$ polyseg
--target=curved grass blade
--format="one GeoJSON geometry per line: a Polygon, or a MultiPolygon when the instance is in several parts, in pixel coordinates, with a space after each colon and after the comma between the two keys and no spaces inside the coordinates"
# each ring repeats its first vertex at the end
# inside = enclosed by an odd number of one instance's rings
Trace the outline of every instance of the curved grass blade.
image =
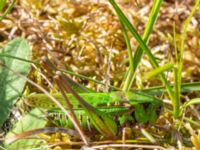
{"type": "Polygon", "coordinates": [[[184,107],[187,107],[191,105],[200,104],[200,98],[195,98],[190,100],[184,104],[184,107]]]}
{"type": "Polygon", "coordinates": [[[162,73],[166,71],[168,71],[172,69],[174,65],[169,63],[167,64],[166,64],[162,66],[160,66],[160,67],[153,70],[146,74],[147,75],[143,78],[146,79],[148,79],[146,80],[150,79],[155,76],[160,75],[158,74],[162,73]]]}

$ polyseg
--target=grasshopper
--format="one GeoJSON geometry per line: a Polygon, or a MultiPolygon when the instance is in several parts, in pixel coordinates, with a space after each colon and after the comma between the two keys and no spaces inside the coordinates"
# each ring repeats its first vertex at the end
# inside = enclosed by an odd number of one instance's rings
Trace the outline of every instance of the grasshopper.
{"type": "MultiPolygon", "coordinates": [[[[99,132],[108,137],[115,137],[118,132],[118,126],[113,117],[118,117],[118,113],[123,118],[127,118],[134,117],[140,123],[154,122],[157,118],[157,111],[161,108],[162,102],[155,98],[141,93],[125,92],[120,91],[104,93],[98,93],[84,87],[76,83],[72,80],[60,72],[53,76],[55,80],[61,92],[61,93],[52,94],[52,96],[58,100],[65,108],[70,110],[70,112],[74,114],[76,118],[78,112],[81,113],[82,118],[89,118],[92,124],[99,132]],[[69,92],[66,95],[65,92],[69,92]],[[80,93],[75,92],[79,91],[80,93]],[[86,91],[86,93],[83,92],[86,91]]],[[[44,94],[31,94],[25,98],[25,103],[32,107],[39,107],[47,109],[50,111],[54,110],[55,111],[58,107],[44,94]]],[[[42,65],[44,66],[51,74],[52,70],[56,72],[58,70],[47,58],[43,58],[42,65]]]]}
{"type": "MultiPolygon", "coordinates": [[[[135,119],[139,123],[155,122],[158,117],[158,114],[162,105],[162,101],[155,98],[151,96],[140,93],[128,92],[116,91],[118,92],[96,93],[78,93],[85,101],[93,107],[102,112],[103,112],[118,122],[118,126],[122,125],[128,119],[135,119]]],[[[44,94],[39,94],[33,93],[25,98],[25,103],[32,107],[37,107],[44,108],[48,110],[47,117],[50,118],[55,118],[52,116],[61,116],[56,118],[55,122],[60,125],[65,126],[72,128],[72,124],[69,119],[62,115],[57,106],[44,94]]],[[[66,94],[70,101],[75,111],[77,116],[81,122],[81,126],[85,129],[90,131],[91,125],[93,128],[93,125],[89,124],[88,121],[90,119],[77,101],[72,94],[66,94]]],[[[55,97],[64,107],[66,102],[63,98],[61,93],[56,93],[51,96],[55,97]]]]}

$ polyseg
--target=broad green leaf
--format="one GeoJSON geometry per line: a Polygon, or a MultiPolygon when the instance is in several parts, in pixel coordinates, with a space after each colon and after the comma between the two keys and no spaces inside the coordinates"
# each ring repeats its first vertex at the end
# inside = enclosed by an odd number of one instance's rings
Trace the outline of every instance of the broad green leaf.
{"type": "MultiPolygon", "coordinates": [[[[16,75],[9,71],[6,67],[0,66],[0,127],[2,126],[4,122],[8,117],[13,106],[16,102],[18,97],[21,96],[26,82],[24,79],[20,78],[16,75]]],[[[14,40],[9,42],[1,51],[0,49],[0,54],[4,54],[23,58],[29,60],[31,57],[31,49],[26,40],[25,40],[21,38],[18,38],[14,40]]],[[[28,73],[30,69],[30,64],[22,61],[6,57],[0,56],[0,62],[8,67],[13,70],[22,74],[26,76],[28,73]]]]}
{"type": "Polygon", "coordinates": [[[26,149],[27,147],[31,148],[30,146],[34,147],[39,145],[40,144],[44,145],[46,144],[42,143],[42,140],[34,138],[22,139],[20,139],[10,144],[6,144],[11,138],[17,134],[23,133],[23,132],[39,128],[44,128],[46,124],[48,122],[40,117],[45,113],[41,109],[35,108],[26,115],[18,122],[17,122],[13,128],[6,136],[5,145],[4,144],[5,148],[6,148],[10,150],[13,149],[26,149]]]}

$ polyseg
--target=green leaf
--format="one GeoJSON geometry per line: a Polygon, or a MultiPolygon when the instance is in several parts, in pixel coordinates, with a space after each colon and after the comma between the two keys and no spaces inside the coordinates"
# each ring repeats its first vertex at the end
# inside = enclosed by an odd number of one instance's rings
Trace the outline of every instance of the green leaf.
{"type": "MultiPolygon", "coordinates": [[[[0,67],[0,127],[2,126],[4,122],[8,117],[13,106],[16,102],[18,97],[21,96],[26,82],[24,79],[20,78],[16,75],[15,75],[11,72],[5,67],[0,67]]],[[[31,58],[31,49],[26,40],[25,40],[21,38],[18,38],[8,43],[0,52],[0,54],[4,54],[23,58],[27,60],[31,58]]],[[[0,56],[0,62],[2,63],[11,69],[12,69],[26,76],[28,73],[30,69],[30,63],[28,63],[18,60],[6,57],[4,57],[0,56]]]]}
{"type": "Polygon", "coordinates": [[[144,109],[143,105],[138,104],[138,105],[135,106],[135,117],[137,121],[138,122],[142,124],[147,122],[148,120],[148,116],[146,116],[146,113],[144,109]]]}
{"type": "Polygon", "coordinates": [[[158,118],[159,114],[157,114],[158,109],[159,111],[159,106],[157,104],[153,103],[151,104],[150,104],[146,111],[146,116],[149,116],[147,118],[149,119],[147,121],[151,123],[154,123],[158,118]]]}
{"type": "MultiPolygon", "coordinates": [[[[27,147],[34,146],[34,147],[39,145],[42,141],[39,139],[34,138],[22,139],[17,140],[17,141],[10,144],[7,144],[6,143],[10,143],[9,142],[13,136],[17,135],[15,134],[23,133],[23,132],[39,128],[44,128],[46,124],[48,122],[40,117],[41,116],[45,113],[41,109],[35,108],[26,115],[18,122],[17,122],[13,128],[6,136],[5,144],[4,147],[10,150],[11,149],[22,149],[20,148],[26,149],[27,147]]],[[[44,145],[44,143],[41,144],[44,145]]]]}
{"type": "Polygon", "coordinates": [[[162,104],[158,102],[154,102],[152,103],[151,103],[147,106],[146,106],[139,104],[135,106],[135,117],[136,121],[142,124],[147,123],[147,122],[152,123],[156,121],[158,117],[160,112],[159,109],[161,108],[162,104]]]}

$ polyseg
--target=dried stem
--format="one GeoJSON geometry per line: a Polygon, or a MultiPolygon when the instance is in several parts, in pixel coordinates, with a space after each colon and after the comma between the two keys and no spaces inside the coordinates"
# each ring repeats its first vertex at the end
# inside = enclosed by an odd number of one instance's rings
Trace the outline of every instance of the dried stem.
{"type": "Polygon", "coordinates": [[[47,128],[43,128],[31,130],[18,134],[8,138],[8,139],[5,140],[6,144],[10,144],[15,141],[19,139],[26,138],[29,136],[31,136],[41,133],[55,133],[59,132],[68,134],[77,138],[81,138],[80,137],[79,133],[71,129],[62,128],[56,127],[45,127],[47,128]]]}
{"type": "Polygon", "coordinates": [[[78,126],[80,131],[81,131],[84,136],[84,133],[77,118],[73,109],[73,107],[70,102],[66,95],[66,92],[63,90],[65,90],[63,85],[61,84],[63,83],[62,79],[60,79],[58,75],[55,75],[54,78],[55,81],[58,86],[58,87],[60,90],[60,91],[64,98],[66,102],[67,108],[68,108],[73,119],[76,124],[76,126],[78,126]]]}
{"type": "Polygon", "coordinates": [[[39,90],[45,94],[59,107],[72,122],[74,124],[75,130],[76,128],[79,133],[81,137],[85,144],[85,145],[89,145],[88,139],[83,135],[81,130],[79,130],[79,128],[76,123],[73,119],[72,117],[65,109],[53,96],[49,94],[49,92],[42,87],[31,80],[29,79],[25,76],[11,69],[5,65],[2,65],[14,74],[22,78],[32,85],[39,89],[39,90]]]}
{"type": "Polygon", "coordinates": [[[84,101],[82,97],[81,97],[71,88],[69,83],[66,77],[67,76],[65,76],[59,71],[57,71],[56,74],[57,74],[59,78],[61,78],[62,81],[64,85],[63,88],[64,86],[65,90],[72,94],[80,103],[81,104],[88,108],[89,109],[93,109],[93,106],[92,108],[90,104],[89,106],[89,104],[85,102],[85,99],[84,101]]]}
{"type": "Polygon", "coordinates": [[[136,148],[151,149],[155,149],[164,150],[168,150],[163,147],[155,145],[145,145],[131,144],[107,144],[105,145],[92,146],[91,148],[96,149],[101,149],[111,147],[116,147],[120,148],[121,146],[121,148],[123,147],[126,148],[124,147],[129,148],[136,148]]]}

